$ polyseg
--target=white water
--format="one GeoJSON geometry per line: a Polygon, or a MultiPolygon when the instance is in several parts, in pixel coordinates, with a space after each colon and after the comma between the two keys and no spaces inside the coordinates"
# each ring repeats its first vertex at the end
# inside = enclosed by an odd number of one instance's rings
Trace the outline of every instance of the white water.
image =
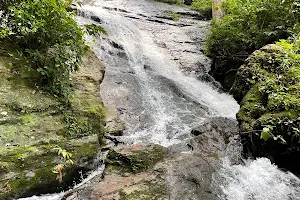
{"type": "MultiPolygon", "coordinates": [[[[207,26],[208,22],[196,21],[189,21],[190,27],[180,27],[152,22],[147,21],[151,16],[160,14],[167,10],[177,9],[181,11],[185,9],[143,0],[95,0],[93,5],[85,5],[80,9],[87,18],[91,15],[97,16],[103,21],[102,25],[108,32],[109,36],[95,42],[90,41],[94,46],[94,51],[106,66],[106,76],[101,88],[102,96],[106,106],[118,110],[118,105],[126,111],[117,115],[125,121],[127,128],[126,135],[122,137],[124,141],[136,143],[143,142],[150,142],[167,146],[180,142],[186,138],[193,127],[209,117],[220,116],[234,118],[239,107],[235,100],[228,94],[218,92],[211,84],[198,80],[193,73],[184,73],[181,68],[187,66],[192,66],[199,62],[205,65],[209,64],[204,55],[200,54],[197,45],[184,46],[192,40],[187,36],[191,31],[202,30],[202,26],[207,26]],[[117,57],[119,51],[110,46],[111,41],[121,45],[124,49],[127,59],[117,57]],[[198,54],[184,54],[184,48],[195,50],[198,54]],[[170,84],[178,90],[183,96],[177,97],[170,84]],[[120,8],[131,12],[129,13],[119,12],[120,8]],[[145,70],[144,65],[150,66],[152,70],[145,70]],[[138,17],[140,19],[132,19],[127,16],[138,17]],[[168,48],[164,48],[157,44],[163,44],[168,48]],[[117,79],[123,84],[115,84],[117,79]],[[103,7],[118,8],[110,10],[103,7]],[[149,17],[140,17],[141,14],[149,17]],[[179,46],[176,42],[182,42],[179,46]]],[[[300,180],[292,174],[283,172],[265,158],[254,160],[248,160],[242,165],[234,165],[225,160],[222,168],[216,175],[216,184],[220,187],[224,194],[220,199],[237,200],[300,200],[300,180]]],[[[57,194],[26,198],[21,200],[60,200],[66,193],[57,194]]],[[[78,17],[79,24],[92,23],[89,19],[78,17]]],[[[92,174],[76,188],[88,183],[93,176],[92,174]]],[[[96,174],[102,173],[100,169],[96,174]]]]}
{"type": "Polygon", "coordinates": [[[219,179],[221,176],[222,183],[221,188],[225,195],[220,199],[237,200],[300,200],[300,179],[291,173],[282,171],[275,165],[271,164],[270,160],[266,158],[260,158],[255,160],[247,160],[244,165],[231,165],[228,160],[224,160],[223,167],[219,173],[219,179]]]}
{"type": "Polygon", "coordinates": [[[181,142],[183,138],[188,136],[192,128],[200,123],[207,117],[220,116],[234,118],[240,106],[229,94],[217,92],[210,84],[198,80],[193,73],[185,74],[181,71],[181,66],[188,68],[189,65],[194,66],[199,62],[208,67],[209,61],[204,55],[200,53],[199,46],[191,44],[184,48],[184,44],[178,47],[178,42],[186,43],[193,42],[188,35],[198,34],[198,30],[205,31],[208,22],[191,20],[186,23],[190,26],[185,28],[164,24],[156,24],[147,20],[153,15],[163,15],[169,9],[177,9],[184,12],[188,9],[172,7],[168,5],[163,7],[155,2],[139,1],[104,1],[98,0],[92,5],[86,5],[80,8],[86,18],[78,18],[79,23],[92,23],[87,18],[91,16],[98,16],[102,21],[102,26],[108,31],[109,39],[93,44],[95,53],[100,57],[106,66],[106,77],[101,87],[102,95],[106,107],[112,108],[123,107],[127,110],[119,117],[126,122],[127,132],[121,139],[128,143],[150,142],[166,146],[181,142]],[[116,55],[120,52],[110,46],[110,41],[120,44],[124,49],[127,59],[112,56],[112,51],[116,55]],[[187,54],[183,52],[187,50],[192,50],[198,53],[187,54]],[[116,85],[115,80],[122,80],[122,84],[116,85]],[[152,70],[145,70],[144,65],[150,66],[152,70]],[[118,9],[126,10],[128,12],[118,12],[118,9]],[[168,47],[162,48],[159,44],[164,44],[168,47]],[[138,21],[129,17],[139,17],[138,21]],[[127,75],[128,71],[132,71],[133,75],[127,75]],[[110,81],[110,76],[118,76],[110,81]],[[140,13],[148,17],[140,17],[140,13]],[[174,93],[174,87],[179,94],[174,93]]]}

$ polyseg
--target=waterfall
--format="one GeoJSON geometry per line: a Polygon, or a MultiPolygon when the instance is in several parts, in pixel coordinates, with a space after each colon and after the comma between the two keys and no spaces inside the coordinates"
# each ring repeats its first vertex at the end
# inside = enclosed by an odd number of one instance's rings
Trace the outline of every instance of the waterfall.
{"type": "MultiPolygon", "coordinates": [[[[236,101],[228,94],[222,92],[219,86],[208,73],[211,62],[203,53],[203,44],[210,22],[201,20],[201,16],[188,8],[160,3],[148,0],[85,0],[83,6],[78,9],[79,15],[76,19],[80,25],[92,23],[101,24],[109,34],[100,38],[93,38],[87,35],[87,41],[93,46],[93,50],[106,67],[105,77],[101,87],[101,94],[105,107],[109,109],[110,114],[123,120],[126,126],[123,137],[118,135],[117,139],[127,144],[144,143],[148,142],[158,144],[167,147],[182,143],[191,137],[190,133],[192,128],[213,117],[223,117],[234,119],[239,107],[236,101]],[[172,20],[165,14],[170,10],[181,15],[179,21],[172,20]]],[[[239,160],[240,148],[234,149],[241,143],[228,147],[219,170],[213,175],[214,183],[222,192],[218,197],[219,199],[238,200],[295,200],[300,199],[300,180],[290,172],[283,172],[274,165],[266,158],[261,158],[254,160],[247,160],[242,163],[237,163],[229,161],[236,156],[239,160]]],[[[27,198],[25,200],[53,200],[61,199],[66,193],[27,198]]],[[[173,171],[169,170],[168,174],[172,177],[173,171]]],[[[177,183],[171,177],[170,182],[177,183]]],[[[81,186],[90,181],[85,180],[81,186]]],[[[170,198],[175,199],[176,193],[170,198]]],[[[103,171],[99,170],[98,174],[103,171]]]]}

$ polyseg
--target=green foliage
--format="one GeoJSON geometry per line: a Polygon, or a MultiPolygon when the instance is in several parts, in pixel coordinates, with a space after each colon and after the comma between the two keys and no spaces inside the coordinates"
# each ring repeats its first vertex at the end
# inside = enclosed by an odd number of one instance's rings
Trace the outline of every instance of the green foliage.
{"type": "Polygon", "coordinates": [[[77,138],[94,134],[95,130],[94,131],[92,125],[87,117],[73,116],[69,115],[65,115],[65,121],[67,124],[68,125],[66,133],[68,137],[77,138]]]}
{"type": "Polygon", "coordinates": [[[281,140],[278,140],[284,144],[286,144],[286,141],[282,138],[284,137],[280,135],[274,136],[272,133],[272,131],[274,127],[269,125],[265,127],[264,127],[262,131],[261,132],[261,136],[259,137],[265,141],[266,141],[270,140],[268,139],[271,138],[276,141],[279,139],[281,140]]]}
{"type": "Polygon", "coordinates": [[[233,65],[234,62],[237,68],[253,51],[262,47],[267,44],[286,38],[299,31],[299,19],[300,15],[299,8],[299,0],[287,0],[283,1],[279,0],[270,0],[266,1],[256,0],[225,0],[222,6],[226,13],[226,16],[222,19],[213,21],[206,45],[206,51],[209,56],[225,62],[223,65],[233,65]]]}
{"type": "Polygon", "coordinates": [[[75,162],[71,159],[72,155],[72,154],[67,151],[67,150],[60,148],[62,147],[58,147],[53,149],[58,151],[58,156],[62,155],[63,161],[61,164],[57,164],[52,171],[53,173],[57,174],[57,178],[61,184],[63,176],[62,171],[64,168],[70,165],[73,165],[74,163],[75,162]]]}
{"type": "Polygon", "coordinates": [[[100,36],[102,34],[107,35],[107,33],[104,28],[98,25],[92,24],[88,24],[84,25],[86,30],[89,35],[96,36],[100,36]]]}
{"type": "Polygon", "coordinates": [[[21,2],[23,0],[1,0],[0,9],[0,10],[5,12],[7,11],[9,6],[14,5],[15,5],[21,2]]]}
{"type": "MultiPolygon", "coordinates": [[[[299,122],[298,124],[300,109],[300,55],[300,40],[298,36],[291,42],[284,40],[282,40],[276,44],[283,48],[284,56],[280,63],[274,70],[275,75],[271,76],[265,76],[263,81],[260,85],[259,90],[263,95],[267,96],[267,101],[266,108],[271,112],[290,112],[299,113],[295,115],[288,118],[278,119],[272,120],[270,125],[274,125],[275,129],[274,131],[277,135],[274,140],[279,138],[281,142],[284,141],[283,136],[288,135],[288,136],[297,137],[299,134],[299,122]]],[[[298,140],[295,144],[295,141],[291,143],[292,146],[300,144],[298,140]]],[[[270,60],[270,64],[272,64],[272,60],[270,60]]]]}
{"type": "Polygon", "coordinates": [[[212,0],[194,0],[192,3],[191,7],[201,13],[206,15],[210,17],[212,16],[212,0]]]}
{"type": "Polygon", "coordinates": [[[59,157],[61,155],[63,159],[66,164],[74,164],[74,162],[70,159],[72,158],[72,154],[66,150],[61,148],[62,147],[57,147],[53,149],[56,150],[57,150],[58,154],[59,157]]]}
{"type": "Polygon", "coordinates": [[[172,11],[168,11],[164,14],[167,16],[172,18],[172,20],[177,21],[180,19],[180,14],[177,13],[172,11]]]}
{"type": "MultiPolygon", "coordinates": [[[[294,36],[286,40],[282,40],[276,44],[266,46],[254,52],[250,57],[246,59],[245,64],[241,66],[237,74],[235,83],[231,91],[234,94],[235,98],[240,100],[241,108],[238,113],[237,116],[244,139],[249,142],[247,146],[255,156],[270,156],[276,161],[280,160],[291,159],[300,155],[300,131],[300,50],[300,41],[299,36],[294,36]]],[[[281,165],[285,165],[285,161],[282,161],[281,165]]],[[[285,167],[292,167],[290,165],[285,167]]]]}
{"type": "Polygon", "coordinates": [[[69,13],[66,9],[72,1],[54,0],[24,0],[17,4],[10,4],[5,15],[1,21],[0,34],[0,38],[8,38],[21,47],[20,55],[27,60],[27,65],[23,66],[29,71],[34,72],[42,85],[48,90],[54,94],[65,97],[69,95],[70,91],[70,86],[69,73],[78,69],[82,62],[81,58],[88,47],[84,43],[82,29],[79,27],[74,19],[74,13],[69,13]]]}

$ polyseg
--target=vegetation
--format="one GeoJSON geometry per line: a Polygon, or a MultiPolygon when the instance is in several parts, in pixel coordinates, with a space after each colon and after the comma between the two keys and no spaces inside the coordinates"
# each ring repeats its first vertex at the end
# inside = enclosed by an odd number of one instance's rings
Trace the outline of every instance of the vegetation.
{"type": "MultiPolygon", "coordinates": [[[[236,100],[240,102],[241,107],[237,115],[240,126],[242,136],[245,142],[245,150],[255,156],[266,156],[277,162],[280,166],[299,172],[300,166],[293,163],[292,161],[300,156],[300,98],[299,94],[300,88],[299,82],[300,72],[300,42],[299,38],[300,24],[300,5],[298,0],[287,0],[283,1],[275,0],[266,1],[254,0],[249,1],[243,0],[225,0],[222,5],[222,9],[226,12],[226,16],[221,19],[214,19],[208,37],[206,44],[206,51],[207,55],[213,58],[212,74],[227,87],[234,96],[236,100]],[[236,79],[232,81],[228,81],[229,78],[236,79]],[[230,82],[234,82],[233,87],[230,82]]],[[[199,1],[195,1],[193,5],[205,6],[199,1]]]]}
{"type": "Polygon", "coordinates": [[[177,21],[180,19],[180,14],[176,13],[177,12],[167,11],[165,14],[166,16],[172,18],[172,20],[177,21]]]}
{"type": "Polygon", "coordinates": [[[69,73],[78,69],[82,62],[82,57],[88,48],[84,43],[82,30],[73,19],[74,13],[67,12],[66,10],[70,3],[62,0],[35,0],[27,1],[23,0],[16,4],[5,4],[5,13],[1,21],[0,38],[9,40],[18,45],[20,51],[18,56],[25,60],[25,63],[22,67],[32,74],[42,86],[53,94],[66,97],[70,94],[70,80],[69,73]]]}
{"type": "Polygon", "coordinates": [[[109,151],[109,152],[106,158],[105,163],[107,165],[106,172],[110,170],[119,171],[123,173],[126,172],[134,173],[138,173],[146,170],[152,167],[158,162],[164,159],[164,158],[167,153],[166,149],[158,145],[148,145],[139,150],[135,151],[131,151],[130,153],[123,153],[119,151],[115,151],[113,150],[109,151]]]}
{"type": "Polygon", "coordinates": [[[192,8],[201,13],[209,17],[212,17],[212,0],[194,0],[191,5],[191,9],[192,8]]]}
{"type": "Polygon", "coordinates": [[[70,165],[73,165],[74,163],[72,159],[71,160],[72,154],[67,151],[67,150],[61,148],[61,147],[57,147],[53,149],[58,151],[58,156],[60,156],[61,155],[63,159],[63,162],[59,164],[56,165],[52,171],[53,173],[57,174],[57,179],[58,179],[60,183],[62,183],[63,177],[63,175],[62,170],[66,167],[70,165]]]}
{"type": "Polygon", "coordinates": [[[104,28],[98,25],[92,24],[86,24],[84,25],[86,30],[89,35],[96,36],[100,36],[102,34],[107,35],[107,33],[104,28]]]}
{"type": "Polygon", "coordinates": [[[267,1],[255,0],[248,1],[244,0],[225,0],[222,6],[226,13],[226,16],[220,20],[213,20],[211,29],[206,44],[206,53],[214,59],[214,63],[212,72],[216,78],[222,82],[224,78],[225,73],[232,69],[237,69],[243,62],[253,51],[278,40],[287,38],[295,33],[299,32],[299,19],[300,15],[299,10],[299,4],[297,0],[288,0],[284,1],[274,0],[267,1]]]}
{"type": "Polygon", "coordinates": [[[0,5],[0,76],[0,127],[1,131],[0,140],[0,199],[17,198],[35,194],[57,192],[67,189],[81,178],[78,171],[86,172],[91,169],[91,163],[98,150],[100,145],[103,145],[105,116],[99,97],[99,85],[103,79],[104,69],[98,58],[87,47],[83,38],[84,32],[97,36],[106,32],[103,28],[95,25],[86,25],[85,30],[79,27],[74,19],[74,13],[66,11],[72,0],[17,0],[9,1],[3,0],[0,5]],[[10,173],[13,176],[5,176],[10,173]]]}
{"type": "Polygon", "coordinates": [[[237,100],[241,101],[241,108],[237,115],[239,121],[242,134],[246,141],[245,146],[256,156],[267,156],[280,165],[295,171],[299,171],[299,165],[289,163],[300,155],[300,139],[299,135],[300,123],[300,87],[299,83],[300,79],[300,56],[299,52],[300,46],[299,36],[289,41],[282,40],[276,44],[266,46],[256,51],[246,60],[244,65],[239,70],[237,74],[236,79],[231,91],[237,100]]]}

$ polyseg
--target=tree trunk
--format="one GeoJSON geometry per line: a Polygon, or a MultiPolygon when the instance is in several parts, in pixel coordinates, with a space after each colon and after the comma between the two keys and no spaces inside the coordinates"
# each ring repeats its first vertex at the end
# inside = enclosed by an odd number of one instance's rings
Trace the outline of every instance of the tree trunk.
{"type": "Polygon", "coordinates": [[[225,15],[225,11],[221,9],[222,0],[213,0],[212,11],[212,15],[214,19],[220,19],[224,17],[225,15]]]}

